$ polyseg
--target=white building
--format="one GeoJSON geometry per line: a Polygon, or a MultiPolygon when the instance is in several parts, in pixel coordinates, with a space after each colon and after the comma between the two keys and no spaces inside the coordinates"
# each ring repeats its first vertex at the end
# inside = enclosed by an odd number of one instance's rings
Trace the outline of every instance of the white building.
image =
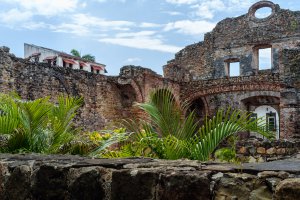
{"type": "Polygon", "coordinates": [[[78,57],[62,52],[47,48],[25,43],[24,46],[24,58],[29,58],[31,61],[36,62],[47,62],[51,64],[53,66],[68,67],[74,69],[79,69],[83,70],[97,74],[102,74],[107,73],[106,69],[104,64],[93,62],[88,61],[78,57]]]}

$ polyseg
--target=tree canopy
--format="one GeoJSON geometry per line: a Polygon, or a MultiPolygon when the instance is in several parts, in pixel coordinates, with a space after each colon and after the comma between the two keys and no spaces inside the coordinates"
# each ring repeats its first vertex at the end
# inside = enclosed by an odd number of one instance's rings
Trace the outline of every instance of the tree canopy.
{"type": "Polygon", "coordinates": [[[80,52],[78,50],[74,49],[73,49],[69,52],[74,56],[79,57],[83,59],[88,61],[95,62],[95,56],[94,56],[90,54],[86,54],[81,56],[80,52]]]}

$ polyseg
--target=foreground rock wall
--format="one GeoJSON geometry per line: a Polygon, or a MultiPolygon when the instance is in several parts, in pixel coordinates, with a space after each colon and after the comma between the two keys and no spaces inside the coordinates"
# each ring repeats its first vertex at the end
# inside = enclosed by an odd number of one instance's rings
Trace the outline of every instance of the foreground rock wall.
{"type": "Polygon", "coordinates": [[[7,200],[40,199],[47,200],[53,199],[57,200],[64,199],[81,200],[106,199],[119,200],[123,199],[130,200],[169,200],[214,199],[218,200],[237,199],[241,200],[252,199],[286,199],[293,200],[298,198],[300,194],[300,171],[298,167],[300,163],[299,159],[289,161],[257,165],[252,164],[236,165],[210,163],[202,163],[195,161],[180,160],[176,161],[169,161],[145,159],[91,159],[74,156],[53,156],[0,154],[0,199],[7,200]]]}

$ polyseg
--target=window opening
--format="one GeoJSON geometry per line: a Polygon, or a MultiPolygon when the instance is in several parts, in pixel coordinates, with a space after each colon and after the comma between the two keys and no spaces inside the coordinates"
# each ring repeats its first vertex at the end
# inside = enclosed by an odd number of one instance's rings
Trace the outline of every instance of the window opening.
{"type": "Polygon", "coordinates": [[[240,76],[240,62],[227,62],[227,68],[226,72],[227,70],[226,74],[227,76],[232,77],[240,76]]]}
{"type": "Polygon", "coordinates": [[[259,49],[258,52],[259,59],[258,62],[259,70],[262,70],[271,69],[272,63],[272,57],[271,59],[272,49],[270,48],[265,48],[263,49],[259,49]]]}
{"type": "Polygon", "coordinates": [[[267,127],[269,131],[276,131],[276,113],[273,113],[271,112],[266,114],[267,123],[267,127]]]}
{"type": "Polygon", "coordinates": [[[263,19],[269,17],[272,13],[272,8],[268,7],[263,7],[259,9],[255,12],[255,17],[259,19],[263,19]]]}

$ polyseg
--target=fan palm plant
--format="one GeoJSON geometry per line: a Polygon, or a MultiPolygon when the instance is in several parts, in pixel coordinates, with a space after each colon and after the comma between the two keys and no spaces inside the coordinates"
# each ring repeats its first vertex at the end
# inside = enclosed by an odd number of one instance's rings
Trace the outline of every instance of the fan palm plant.
{"type": "Polygon", "coordinates": [[[58,151],[58,147],[71,140],[73,136],[72,131],[72,120],[76,114],[76,110],[80,107],[82,100],[79,98],[68,98],[59,97],[57,106],[49,102],[49,97],[42,98],[32,101],[24,101],[14,95],[0,94],[0,108],[1,112],[0,119],[0,135],[6,140],[6,144],[0,147],[2,152],[21,152],[19,151],[31,152],[54,153],[58,151]]]}
{"type": "MultiPolygon", "coordinates": [[[[269,132],[265,131],[264,125],[261,119],[254,120],[250,118],[250,113],[244,111],[228,109],[224,111],[221,108],[212,119],[207,118],[201,128],[199,128],[194,111],[190,112],[187,116],[184,116],[184,111],[190,106],[186,103],[179,105],[177,104],[173,95],[168,89],[162,89],[151,94],[149,102],[140,104],[137,104],[141,109],[147,113],[149,117],[147,121],[138,120],[139,122],[130,121],[126,123],[127,128],[135,133],[131,137],[131,143],[138,144],[145,150],[150,149],[150,152],[155,152],[149,155],[152,156],[164,159],[175,159],[186,158],[204,161],[209,159],[211,155],[216,149],[222,141],[231,136],[243,131],[254,131],[268,138],[272,138],[273,134],[269,132]]],[[[128,150],[128,148],[122,148],[121,150],[128,150]]],[[[136,156],[134,151],[131,155],[136,156]]],[[[122,155],[121,153],[113,155],[122,155]]]]}

